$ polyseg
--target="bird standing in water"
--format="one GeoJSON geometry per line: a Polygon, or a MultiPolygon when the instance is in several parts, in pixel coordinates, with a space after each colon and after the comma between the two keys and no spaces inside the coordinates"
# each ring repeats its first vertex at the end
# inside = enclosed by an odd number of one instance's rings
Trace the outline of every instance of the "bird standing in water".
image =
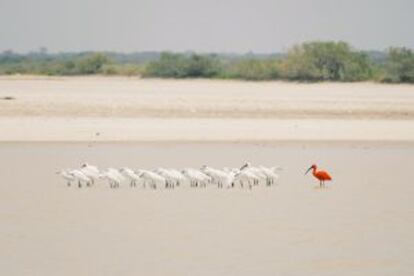
{"type": "Polygon", "coordinates": [[[321,170],[317,170],[317,165],[314,164],[306,171],[305,176],[310,170],[314,170],[312,172],[313,176],[319,180],[320,182],[320,188],[325,187],[325,181],[331,181],[332,179],[332,177],[325,171],[321,170]]]}

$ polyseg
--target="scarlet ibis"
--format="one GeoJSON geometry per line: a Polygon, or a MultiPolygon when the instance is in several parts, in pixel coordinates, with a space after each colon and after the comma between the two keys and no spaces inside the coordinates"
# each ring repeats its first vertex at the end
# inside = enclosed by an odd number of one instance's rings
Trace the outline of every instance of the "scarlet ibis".
{"type": "Polygon", "coordinates": [[[332,177],[326,171],[322,170],[317,170],[317,165],[313,164],[306,172],[305,175],[311,170],[313,170],[312,175],[320,181],[320,187],[324,187],[325,185],[325,181],[331,181],[332,179],[332,177]]]}

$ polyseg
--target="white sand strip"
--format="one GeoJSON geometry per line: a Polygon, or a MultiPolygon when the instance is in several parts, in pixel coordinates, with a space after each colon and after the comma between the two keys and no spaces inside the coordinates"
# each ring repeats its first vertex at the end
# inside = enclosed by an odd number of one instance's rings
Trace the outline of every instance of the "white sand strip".
{"type": "Polygon", "coordinates": [[[301,120],[245,119],[196,119],[118,118],[113,119],[105,118],[47,118],[37,117],[9,118],[0,118],[0,141],[134,141],[283,141],[287,140],[298,141],[396,141],[407,142],[414,141],[414,121],[410,120],[301,120]]]}
{"type": "Polygon", "coordinates": [[[0,117],[30,117],[34,116],[80,118],[84,117],[141,118],[153,117],[160,118],[227,118],[290,119],[294,118],[317,119],[374,119],[378,120],[399,119],[414,119],[414,85],[385,85],[370,83],[326,83],[304,84],[277,82],[256,82],[201,80],[168,80],[125,78],[85,77],[50,78],[0,77],[0,98],[11,97],[15,100],[0,100],[0,117]]]}

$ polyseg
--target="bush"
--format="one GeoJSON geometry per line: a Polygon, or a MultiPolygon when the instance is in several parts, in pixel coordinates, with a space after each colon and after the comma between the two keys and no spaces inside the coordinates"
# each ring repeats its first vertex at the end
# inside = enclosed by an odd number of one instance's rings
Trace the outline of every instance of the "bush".
{"type": "Polygon", "coordinates": [[[369,79],[372,74],[370,64],[366,55],[352,51],[349,45],[343,42],[309,42],[294,47],[288,54],[281,67],[283,77],[294,80],[319,81],[325,80],[336,81],[357,81],[369,79]]]}
{"type": "Polygon", "coordinates": [[[227,78],[235,79],[254,80],[269,80],[278,79],[280,74],[279,63],[277,60],[266,60],[250,59],[248,60],[244,60],[232,63],[226,67],[222,73],[222,77],[227,78]]]}
{"type": "Polygon", "coordinates": [[[388,52],[387,61],[385,65],[383,75],[381,81],[385,82],[398,83],[402,82],[409,83],[414,83],[414,54],[412,50],[405,48],[391,48],[388,52]]]}
{"type": "Polygon", "coordinates": [[[107,64],[103,66],[101,70],[102,74],[107,75],[112,75],[131,76],[139,76],[141,75],[143,70],[142,66],[134,64],[107,64]]]}
{"type": "Polygon", "coordinates": [[[9,51],[0,52],[0,75],[5,74],[71,75],[86,75],[97,74],[156,77],[167,78],[220,78],[254,80],[273,80],[277,79],[305,81],[358,81],[371,80],[395,83],[405,82],[414,84],[414,54],[412,50],[405,48],[391,48],[387,52],[373,51],[355,51],[345,42],[308,42],[293,47],[287,54],[272,55],[268,54],[254,54],[250,53],[246,55],[230,54],[213,55],[209,54],[177,54],[165,52],[160,55],[156,52],[124,54],[114,53],[70,53],[50,54],[43,52],[33,52],[25,54],[20,54],[9,51]]]}
{"type": "Polygon", "coordinates": [[[95,54],[87,55],[79,60],[76,61],[75,66],[75,73],[83,75],[94,74],[102,73],[101,68],[106,64],[110,63],[110,61],[105,55],[98,53],[95,54]]]}
{"type": "Polygon", "coordinates": [[[219,62],[217,60],[214,56],[192,54],[190,57],[182,54],[162,53],[160,59],[157,61],[150,62],[144,70],[144,76],[151,77],[183,78],[195,77],[202,78],[210,78],[218,75],[220,68],[219,62]]]}

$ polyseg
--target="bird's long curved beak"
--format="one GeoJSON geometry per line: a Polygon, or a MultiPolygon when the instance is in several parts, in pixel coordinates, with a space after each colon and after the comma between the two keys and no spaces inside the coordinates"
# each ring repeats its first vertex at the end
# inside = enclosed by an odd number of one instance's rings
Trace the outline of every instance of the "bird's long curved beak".
{"type": "Polygon", "coordinates": [[[305,173],[304,175],[306,175],[312,168],[311,166],[305,173]]]}

